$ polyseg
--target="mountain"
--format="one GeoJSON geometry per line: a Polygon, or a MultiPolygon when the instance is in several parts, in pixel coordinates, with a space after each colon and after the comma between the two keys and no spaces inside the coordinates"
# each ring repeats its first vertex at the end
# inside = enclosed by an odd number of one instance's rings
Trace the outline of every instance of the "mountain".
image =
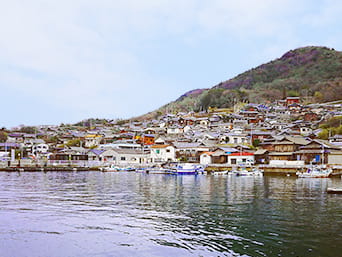
{"type": "Polygon", "coordinates": [[[150,114],[162,113],[166,111],[193,111],[205,110],[209,107],[229,108],[238,102],[247,102],[260,103],[271,102],[289,96],[300,96],[307,101],[316,102],[324,102],[342,99],[342,52],[330,48],[324,47],[308,46],[289,51],[279,58],[272,61],[249,70],[231,79],[222,82],[209,89],[198,89],[192,90],[184,94],[175,101],[165,105],[156,111],[150,114]]]}

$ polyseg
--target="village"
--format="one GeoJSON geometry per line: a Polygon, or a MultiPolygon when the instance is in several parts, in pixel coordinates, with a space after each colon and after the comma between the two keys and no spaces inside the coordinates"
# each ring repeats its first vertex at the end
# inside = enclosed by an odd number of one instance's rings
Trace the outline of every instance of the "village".
{"type": "Polygon", "coordinates": [[[339,175],[342,165],[342,134],[330,135],[325,141],[319,136],[322,131],[320,125],[331,118],[342,115],[342,104],[338,103],[302,105],[300,97],[289,97],[271,104],[245,104],[233,110],[209,108],[207,112],[173,113],[162,114],[154,119],[141,121],[123,120],[101,123],[85,122],[81,125],[38,126],[30,133],[24,132],[20,127],[6,131],[6,140],[0,144],[0,169],[34,167],[73,167],[79,169],[100,169],[112,164],[121,167],[146,167],[170,162],[195,163],[203,165],[209,169],[214,168],[221,169],[247,163],[260,166],[269,172],[283,170],[287,172],[314,163],[320,163],[328,165],[333,168],[335,173],[339,175]]]}

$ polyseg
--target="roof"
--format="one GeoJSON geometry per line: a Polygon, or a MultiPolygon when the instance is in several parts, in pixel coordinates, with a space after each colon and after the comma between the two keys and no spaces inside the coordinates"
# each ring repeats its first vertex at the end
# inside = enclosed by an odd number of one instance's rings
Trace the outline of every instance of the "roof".
{"type": "Polygon", "coordinates": [[[157,149],[160,148],[166,148],[170,146],[171,145],[153,145],[149,148],[157,149]]]}
{"type": "Polygon", "coordinates": [[[267,152],[269,151],[266,149],[258,149],[255,153],[254,151],[254,155],[262,155],[266,153],[267,152]]]}
{"type": "Polygon", "coordinates": [[[93,149],[91,150],[87,153],[91,152],[95,154],[95,155],[99,155],[105,151],[103,150],[93,149]]]}
{"type": "Polygon", "coordinates": [[[15,143],[0,143],[0,148],[1,146],[6,147],[11,147],[18,148],[21,146],[19,144],[15,143]]]}
{"type": "Polygon", "coordinates": [[[208,152],[204,152],[200,155],[206,154],[210,156],[214,154],[214,152],[210,152],[206,151],[208,152]]]}
{"type": "Polygon", "coordinates": [[[202,147],[204,146],[200,143],[195,143],[179,142],[174,142],[173,145],[177,148],[191,148],[202,147]]]}
{"type": "Polygon", "coordinates": [[[238,152],[240,153],[234,153],[228,155],[230,156],[253,156],[254,154],[255,153],[243,152],[238,152]]]}
{"type": "Polygon", "coordinates": [[[269,156],[292,156],[293,154],[293,152],[273,152],[269,153],[269,156]]]}

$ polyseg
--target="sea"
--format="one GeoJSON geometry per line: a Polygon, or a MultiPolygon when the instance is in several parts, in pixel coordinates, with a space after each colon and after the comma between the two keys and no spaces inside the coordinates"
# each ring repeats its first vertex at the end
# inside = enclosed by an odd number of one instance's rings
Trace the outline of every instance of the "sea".
{"type": "Polygon", "coordinates": [[[338,257],[342,255],[342,195],[326,194],[327,187],[342,187],[342,178],[301,178],[281,176],[247,177],[203,175],[181,175],[147,174],[131,172],[114,172],[79,171],[73,172],[0,172],[0,257],[60,257],[145,256],[149,257],[162,256],[296,256],[338,257]]]}

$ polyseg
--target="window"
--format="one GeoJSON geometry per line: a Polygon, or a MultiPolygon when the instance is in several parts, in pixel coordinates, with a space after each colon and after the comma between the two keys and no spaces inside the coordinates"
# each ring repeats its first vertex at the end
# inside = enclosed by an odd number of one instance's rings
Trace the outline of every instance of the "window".
{"type": "Polygon", "coordinates": [[[238,138],[233,138],[234,142],[234,143],[238,143],[238,138]]]}
{"type": "Polygon", "coordinates": [[[166,152],[169,153],[171,152],[170,149],[166,149],[166,152]]]}
{"type": "Polygon", "coordinates": [[[231,164],[236,164],[236,159],[231,159],[231,164]]]}
{"type": "Polygon", "coordinates": [[[156,151],[156,154],[160,154],[160,150],[158,148],[156,151]]]}
{"type": "Polygon", "coordinates": [[[121,161],[125,161],[126,159],[126,157],[121,157],[120,159],[121,161]]]}

